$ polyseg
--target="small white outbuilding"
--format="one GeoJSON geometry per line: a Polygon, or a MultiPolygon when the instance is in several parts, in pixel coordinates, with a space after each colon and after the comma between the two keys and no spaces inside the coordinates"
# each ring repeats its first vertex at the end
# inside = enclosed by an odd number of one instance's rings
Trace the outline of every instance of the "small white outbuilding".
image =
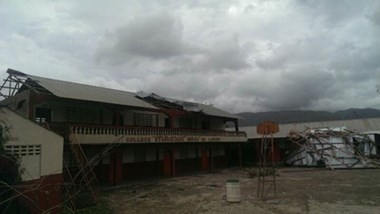
{"type": "Polygon", "coordinates": [[[9,139],[5,144],[5,150],[7,154],[18,156],[20,159],[20,164],[22,168],[22,181],[30,181],[40,179],[41,177],[55,175],[61,175],[63,166],[63,138],[55,133],[19,115],[6,107],[0,107],[0,121],[2,126],[8,127],[9,131],[8,135],[9,139]]]}

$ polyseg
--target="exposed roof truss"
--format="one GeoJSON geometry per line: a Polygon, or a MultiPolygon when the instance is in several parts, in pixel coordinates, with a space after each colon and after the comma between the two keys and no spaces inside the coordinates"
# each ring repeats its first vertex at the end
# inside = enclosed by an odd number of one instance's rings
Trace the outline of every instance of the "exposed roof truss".
{"type": "Polygon", "coordinates": [[[48,90],[41,86],[36,82],[30,79],[28,75],[19,71],[11,69],[7,69],[8,76],[4,81],[0,88],[0,96],[6,98],[13,96],[18,92],[23,90],[22,89],[25,87],[29,88],[34,91],[38,93],[52,94],[48,91],[48,90]]]}

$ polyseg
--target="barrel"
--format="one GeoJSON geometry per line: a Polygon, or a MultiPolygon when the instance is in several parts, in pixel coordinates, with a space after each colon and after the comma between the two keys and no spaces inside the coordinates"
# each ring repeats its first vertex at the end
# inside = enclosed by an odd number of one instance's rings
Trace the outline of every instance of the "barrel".
{"type": "Polygon", "coordinates": [[[238,179],[228,179],[230,180],[226,180],[226,200],[229,202],[239,202],[241,201],[240,188],[240,183],[238,179]]]}

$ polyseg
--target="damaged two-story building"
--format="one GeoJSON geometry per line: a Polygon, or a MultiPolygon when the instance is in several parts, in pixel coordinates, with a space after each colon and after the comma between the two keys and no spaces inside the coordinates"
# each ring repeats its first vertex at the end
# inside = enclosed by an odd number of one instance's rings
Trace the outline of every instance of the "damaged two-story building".
{"type": "Polygon", "coordinates": [[[1,103],[21,115],[63,136],[65,142],[64,151],[64,165],[71,177],[88,166],[100,182],[114,184],[130,179],[159,176],[172,176],[193,171],[204,171],[241,164],[241,144],[247,141],[246,134],[238,129],[238,117],[210,105],[171,99],[141,92],[135,93],[34,76],[14,70],[8,69],[8,76],[1,89],[1,95],[6,97],[1,103]],[[225,123],[232,123],[236,128],[232,131],[225,131],[225,123]]]}

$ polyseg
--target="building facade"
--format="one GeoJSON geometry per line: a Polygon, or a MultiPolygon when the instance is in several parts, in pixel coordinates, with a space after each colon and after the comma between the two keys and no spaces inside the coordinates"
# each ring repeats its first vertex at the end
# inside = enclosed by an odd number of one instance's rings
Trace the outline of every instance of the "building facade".
{"type": "Polygon", "coordinates": [[[238,125],[238,117],[209,105],[166,98],[154,94],[134,93],[33,76],[8,68],[8,76],[1,89],[1,95],[5,97],[2,103],[27,118],[61,135],[65,141],[64,159],[65,167],[71,169],[72,177],[85,166],[91,166],[97,179],[101,182],[115,184],[125,180],[159,176],[172,176],[193,171],[205,171],[228,166],[241,164],[241,146],[247,139],[244,132],[239,132],[238,125]],[[235,123],[235,129],[231,131],[225,131],[225,123],[235,123]],[[78,168],[78,162],[83,162],[78,168]]]}

